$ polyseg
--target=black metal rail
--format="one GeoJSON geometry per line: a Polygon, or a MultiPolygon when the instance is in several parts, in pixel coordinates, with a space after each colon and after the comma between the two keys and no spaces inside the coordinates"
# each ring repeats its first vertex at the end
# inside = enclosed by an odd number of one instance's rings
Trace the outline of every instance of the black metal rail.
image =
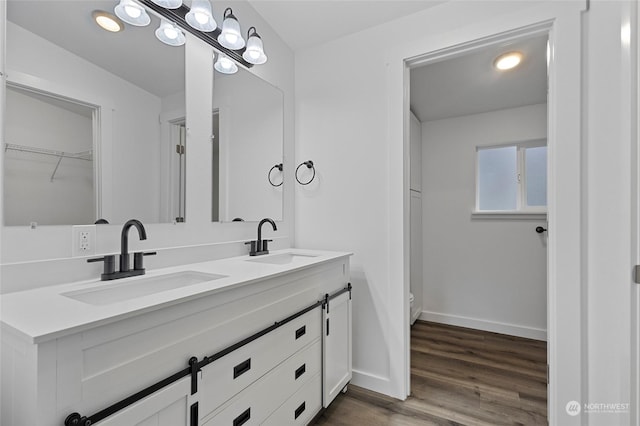
{"type": "MultiPolygon", "coordinates": [[[[64,426],[90,426],[101,421],[110,416],[173,383],[187,376],[191,376],[191,395],[197,393],[197,374],[200,369],[232,352],[281,327],[318,307],[326,308],[328,313],[330,300],[348,291],[351,297],[352,286],[349,282],[346,287],[330,295],[326,294],[324,298],[274,324],[259,331],[236,343],[210,356],[205,356],[199,363],[196,357],[191,357],[188,362],[188,367],[106,408],[92,415],[87,417],[75,412],[67,416],[64,422],[64,426]]],[[[198,407],[196,402],[191,408],[191,414],[197,417],[198,407]]],[[[192,417],[191,424],[197,426],[197,421],[195,422],[192,417]]]]}

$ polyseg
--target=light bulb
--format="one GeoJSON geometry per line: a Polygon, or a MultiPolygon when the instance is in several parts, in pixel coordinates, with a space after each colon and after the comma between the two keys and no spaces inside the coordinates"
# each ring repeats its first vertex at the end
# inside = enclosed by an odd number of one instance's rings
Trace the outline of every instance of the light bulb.
{"type": "Polygon", "coordinates": [[[184,35],[176,25],[167,21],[163,19],[159,28],[155,32],[156,37],[162,42],[168,45],[173,46],[180,46],[184,44],[186,40],[184,35]]]}
{"type": "Polygon", "coordinates": [[[239,70],[236,64],[224,54],[220,54],[217,60],[214,65],[215,70],[221,73],[226,74],[233,74],[239,70]]]}
{"type": "Polygon", "coordinates": [[[235,44],[238,40],[238,36],[235,34],[231,33],[227,33],[226,35],[225,33],[225,39],[228,43],[233,44],[235,44]]]}
{"type": "Polygon", "coordinates": [[[102,28],[107,31],[112,32],[121,32],[124,28],[124,24],[115,16],[107,12],[97,10],[93,11],[92,15],[96,23],[102,28]]]}
{"type": "Polygon", "coordinates": [[[196,12],[194,15],[197,22],[201,24],[206,24],[209,20],[209,16],[204,13],[200,12],[196,12]]]}
{"type": "Polygon", "coordinates": [[[224,13],[224,18],[220,35],[218,37],[218,41],[222,46],[232,50],[239,50],[246,46],[240,31],[240,26],[236,18],[233,14],[231,8],[227,8],[224,13]]]}
{"type": "Polygon", "coordinates": [[[149,24],[151,20],[145,9],[141,6],[131,0],[120,0],[119,4],[115,6],[114,10],[116,15],[122,20],[127,23],[134,26],[145,26],[149,24]]]}
{"type": "Polygon", "coordinates": [[[164,33],[167,38],[172,40],[176,39],[178,35],[178,31],[175,28],[171,27],[168,27],[164,28],[164,33]]]}
{"type": "Polygon", "coordinates": [[[267,61],[267,57],[264,52],[262,39],[261,38],[254,27],[252,27],[248,30],[247,35],[248,39],[246,45],[246,49],[243,53],[243,59],[248,62],[256,65],[263,64],[267,61]]]}
{"type": "Polygon", "coordinates": [[[200,31],[208,32],[215,31],[217,24],[213,17],[211,7],[209,0],[193,0],[189,12],[185,15],[185,19],[191,27],[200,31]]]}
{"type": "Polygon", "coordinates": [[[523,57],[522,53],[518,52],[510,52],[502,55],[495,59],[494,65],[497,69],[502,71],[507,70],[514,68],[520,64],[523,57]]]}
{"type": "Polygon", "coordinates": [[[128,4],[124,6],[124,10],[127,15],[132,18],[135,19],[139,18],[141,16],[142,12],[140,9],[129,4],[128,4]]]}

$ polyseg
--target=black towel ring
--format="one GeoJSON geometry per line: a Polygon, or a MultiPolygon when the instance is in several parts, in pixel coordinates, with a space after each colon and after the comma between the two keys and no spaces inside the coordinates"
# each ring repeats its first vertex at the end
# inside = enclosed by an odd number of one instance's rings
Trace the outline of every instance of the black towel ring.
{"type": "Polygon", "coordinates": [[[297,166],[295,173],[295,177],[298,183],[302,185],[307,185],[311,183],[314,180],[316,173],[315,167],[313,161],[309,160],[304,162],[297,166]],[[310,180],[304,183],[299,180],[298,176],[298,172],[299,168],[303,166],[304,164],[308,169],[312,169],[313,170],[313,174],[310,180]]]}
{"type": "Polygon", "coordinates": [[[268,179],[270,184],[275,187],[278,187],[282,185],[284,180],[278,184],[274,184],[272,180],[271,179],[271,174],[274,169],[278,169],[281,173],[283,170],[283,165],[282,163],[274,165],[269,171],[268,174],[268,179]]]}

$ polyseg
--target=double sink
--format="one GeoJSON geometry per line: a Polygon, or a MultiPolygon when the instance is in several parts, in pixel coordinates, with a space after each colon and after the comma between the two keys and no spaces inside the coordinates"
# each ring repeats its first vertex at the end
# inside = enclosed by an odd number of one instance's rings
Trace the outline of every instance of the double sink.
{"type": "MultiPolygon", "coordinates": [[[[77,290],[61,293],[61,295],[84,303],[99,306],[108,305],[132,299],[148,296],[205,282],[213,281],[228,277],[228,275],[190,271],[181,271],[162,275],[143,277],[137,277],[120,280],[116,283],[96,285],[90,288],[77,290]]],[[[316,255],[287,252],[276,254],[237,259],[244,262],[258,263],[276,265],[284,265],[295,264],[317,256],[316,255]]]]}

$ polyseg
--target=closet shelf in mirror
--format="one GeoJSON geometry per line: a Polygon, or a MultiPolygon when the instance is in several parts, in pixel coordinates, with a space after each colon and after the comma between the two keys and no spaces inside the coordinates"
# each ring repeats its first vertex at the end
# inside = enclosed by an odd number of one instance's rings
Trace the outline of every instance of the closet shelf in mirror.
{"type": "Polygon", "coordinates": [[[91,150],[73,153],[69,152],[52,150],[43,148],[20,145],[15,144],[5,143],[5,152],[10,151],[14,151],[44,155],[57,157],[58,160],[51,176],[50,181],[54,181],[53,180],[63,158],[89,161],[93,161],[93,151],[91,150]]]}

